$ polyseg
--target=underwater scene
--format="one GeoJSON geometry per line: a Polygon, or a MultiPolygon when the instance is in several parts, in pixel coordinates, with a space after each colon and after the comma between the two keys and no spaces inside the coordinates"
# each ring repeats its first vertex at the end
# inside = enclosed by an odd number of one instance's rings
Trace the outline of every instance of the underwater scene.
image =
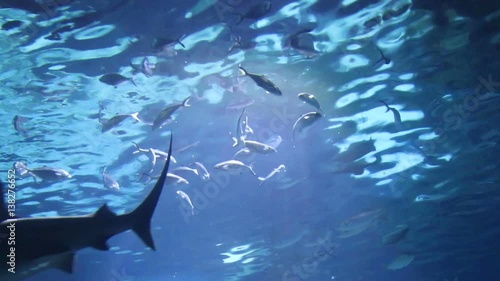
{"type": "Polygon", "coordinates": [[[0,0],[0,171],[0,281],[54,281],[451,281],[500,280],[500,146],[500,1],[410,0],[87,0],[0,0]]]}

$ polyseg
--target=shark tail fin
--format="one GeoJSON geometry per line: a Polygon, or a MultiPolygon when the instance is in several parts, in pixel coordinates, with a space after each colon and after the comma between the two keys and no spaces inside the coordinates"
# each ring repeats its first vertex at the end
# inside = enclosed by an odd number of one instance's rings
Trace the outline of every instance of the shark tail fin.
{"type": "Polygon", "coordinates": [[[170,156],[172,153],[172,141],[173,135],[171,132],[168,154],[169,156],[159,178],[156,183],[152,190],[146,198],[130,215],[135,219],[135,223],[132,229],[141,239],[147,246],[154,250],[156,250],[153,239],[151,233],[151,219],[153,214],[156,207],[165,183],[170,163],[170,156]]]}

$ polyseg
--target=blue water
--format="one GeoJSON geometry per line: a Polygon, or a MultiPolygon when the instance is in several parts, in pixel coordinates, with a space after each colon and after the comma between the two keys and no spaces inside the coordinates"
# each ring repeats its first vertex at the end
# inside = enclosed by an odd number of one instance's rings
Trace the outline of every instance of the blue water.
{"type": "Polygon", "coordinates": [[[219,0],[155,1],[57,1],[0,1],[0,60],[1,168],[5,173],[21,160],[31,169],[47,166],[68,171],[72,177],[49,181],[20,175],[16,182],[16,209],[18,217],[48,217],[92,214],[105,203],[118,215],[131,211],[144,199],[156,181],[141,177],[142,172],[157,176],[166,159],[159,157],[153,169],[150,148],[167,151],[170,132],[174,135],[171,173],[181,176],[189,183],[167,183],[152,220],[152,233],[157,250],[152,252],[130,230],[109,239],[110,252],[87,248],[77,252],[72,275],[51,268],[24,280],[103,280],[108,281],[171,280],[201,281],[270,280],[295,281],[322,280],[359,281],[400,280],[416,281],[499,280],[500,235],[498,161],[500,82],[499,67],[500,33],[500,2],[487,0],[478,4],[449,1],[342,1],[326,0],[272,1],[269,11],[237,23],[239,14],[264,1],[219,0]],[[245,138],[272,145],[276,153],[233,156],[244,146],[232,147],[242,109],[252,131],[245,138]],[[303,92],[313,94],[320,103],[322,116],[294,137],[293,126],[301,115],[319,110],[296,97],[303,92]],[[282,96],[269,94],[237,69],[240,65],[251,73],[264,75],[281,89],[282,96]],[[189,96],[189,107],[180,107],[163,127],[152,130],[151,124],[165,106],[179,103],[189,96]],[[234,158],[255,169],[256,177],[246,167],[234,173],[213,168],[217,164],[234,158]],[[103,133],[101,124],[116,115],[137,113],[141,123],[130,117],[103,133]],[[195,167],[194,162],[201,162],[211,175],[208,181],[190,171],[172,171],[179,167],[195,167]],[[114,86],[99,81],[107,73],[117,73],[132,79],[114,86]],[[155,37],[181,39],[158,51],[151,47],[155,37]],[[107,187],[103,179],[103,169],[120,184],[120,189],[107,187]],[[388,235],[405,227],[407,234],[387,244],[388,235]],[[260,186],[261,180],[282,164],[285,168],[260,186]],[[306,28],[287,49],[286,39],[306,28]],[[178,189],[189,196],[194,209],[177,194],[178,189]],[[21,127],[12,125],[15,116],[22,117],[21,127]],[[245,48],[232,45],[239,36],[245,48]],[[134,142],[147,152],[135,153],[134,142]],[[12,29],[7,22],[22,21],[12,29]]]}

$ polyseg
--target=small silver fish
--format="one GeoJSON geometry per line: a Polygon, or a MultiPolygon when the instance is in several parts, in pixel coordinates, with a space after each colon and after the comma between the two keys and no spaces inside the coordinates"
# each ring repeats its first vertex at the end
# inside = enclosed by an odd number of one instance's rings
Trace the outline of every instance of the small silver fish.
{"type": "Polygon", "coordinates": [[[246,168],[247,169],[255,176],[257,176],[252,167],[246,165],[240,161],[236,160],[229,160],[217,164],[213,167],[216,169],[220,169],[229,171],[233,172],[237,172],[241,174],[242,170],[242,168],[246,168]]]}
{"type": "Polygon", "coordinates": [[[286,168],[285,165],[282,164],[280,165],[272,171],[265,177],[258,177],[259,181],[261,181],[259,185],[260,186],[262,186],[266,181],[283,171],[286,172],[286,168]]]}
{"type": "Polygon", "coordinates": [[[196,166],[200,173],[200,169],[202,171],[201,175],[203,180],[208,180],[210,179],[210,175],[208,171],[204,165],[202,163],[198,162],[196,162],[192,163],[196,166]]]}
{"type": "Polygon", "coordinates": [[[105,165],[102,175],[104,184],[106,187],[119,190],[120,189],[120,185],[119,184],[111,175],[106,172],[106,168],[107,168],[105,165]]]}
{"type": "Polygon", "coordinates": [[[194,207],[191,200],[188,195],[184,192],[180,190],[177,190],[176,192],[180,197],[181,199],[185,200],[186,203],[190,206],[192,211],[192,215],[194,215],[194,207]]]}
{"type": "Polygon", "coordinates": [[[310,126],[322,117],[322,114],[318,112],[310,112],[305,114],[304,114],[298,118],[293,127],[293,140],[295,141],[296,134],[300,134],[304,129],[310,126]]]}
{"type": "MultiPolygon", "coordinates": [[[[134,154],[142,153],[145,154],[149,154],[151,155],[152,167],[150,171],[151,173],[154,169],[157,161],[157,158],[162,158],[165,162],[168,158],[168,153],[157,149],[151,148],[148,149],[142,148],[136,143],[132,142],[136,149],[133,153],[134,154]]],[[[172,162],[173,163],[177,163],[176,159],[172,156],[170,158],[172,162]]]]}
{"type": "Polygon", "coordinates": [[[311,105],[317,109],[318,111],[322,111],[320,103],[318,101],[314,95],[307,93],[299,93],[298,96],[298,98],[306,103],[311,105]]]}
{"type": "Polygon", "coordinates": [[[182,184],[189,184],[189,182],[184,178],[175,174],[171,173],[167,173],[166,185],[167,184],[175,184],[173,185],[182,184]]]}
{"type": "Polygon", "coordinates": [[[239,66],[239,69],[243,77],[244,76],[249,76],[256,84],[267,92],[276,95],[281,96],[282,94],[281,90],[276,85],[263,75],[260,75],[252,73],[247,72],[243,67],[239,66]]]}
{"type": "Polygon", "coordinates": [[[182,166],[180,167],[178,167],[172,170],[172,172],[177,171],[188,171],[193,173],[198,176],[199,176],[198,170],[197,169],[189,168],[191,167],[182,166]]]}
{"type": "Polygon", "coordinates": [[[244,140],[244,132],[242,128],[242,119],[245,113],[246,107],[245,107],[240,115],[237,120],[236,129],[236,137],[234,137],[232,138],[234,142],[233,147],[234,147],[238,146],[240,142],[244,140]]]}
{"type": "Polygon", "coordinates": [[[251,149],[245,148],[243,148],[241,149],[234,154],[233,158],[236,158],[241,155],[249,155],[253,153],[249,150],[251,149]]]}
{"type": "Polygon", "coordinates": [[[248,140],[244,140],[243,142],[246,148],[247,148],[252,152],[264,154],[274,153],[277,152],[275,148],[266,144],[255,141],[248,140]]]}
{"type": "Polygon", "coordinates": [[[152,130],[154,130],[163,126],[167,120],[171,117],[174,112],[181,107],[187,107],[191,106],[187,103],[191,97],[187,97],[182,103],[174,104],[169,105],[162,110],[158,115],[153,122],[152,130]]]}

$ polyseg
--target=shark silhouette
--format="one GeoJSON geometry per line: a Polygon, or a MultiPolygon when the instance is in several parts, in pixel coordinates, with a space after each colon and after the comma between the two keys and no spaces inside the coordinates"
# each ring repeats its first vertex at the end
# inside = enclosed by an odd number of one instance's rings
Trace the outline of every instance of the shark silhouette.
{"type": "MultiPolygon", "coordinates": [[[[172,134],[171,134],[168,154],[169,156],[159,178],[152,190],[143,202],[134,210],[128,214],[117,215],[110,211],[106,204],[90,215],[41,218],[10,218],[5,201],[0,200],[0,280],[5,281],[21,280],[41,271],[51,268],[55,268],[69,273],[73,273],[73,265],[75,254],[78,250],[90,247],[105,251],[109,250],[107,240],[112,237],[128,230],[133,230],[148,247],[155,251],[154,242],[150,231],[151,219],[163,189],[170,163],[170,157],[172,150],[172,134]],[[15,269],[11,270],[13,263],[9,265],[11,252],[15,254],[15,269]],[[15,246],[9,239],[13,232],[15,236],[15,246]],[[10,247],[15,247],[14,252],[10,247]]],[[[3,196],[4,185],[0,182],[0,192],[3,196]]]]}

